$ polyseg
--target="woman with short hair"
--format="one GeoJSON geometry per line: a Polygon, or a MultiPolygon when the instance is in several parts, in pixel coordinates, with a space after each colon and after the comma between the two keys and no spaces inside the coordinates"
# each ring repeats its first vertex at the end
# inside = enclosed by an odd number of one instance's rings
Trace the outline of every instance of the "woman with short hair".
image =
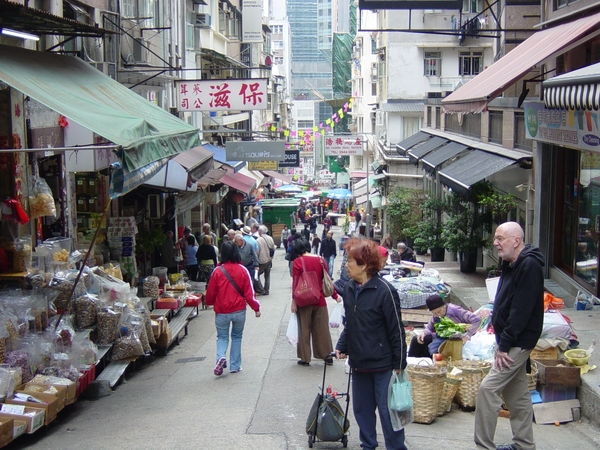
{"type": "Polygon", "coordinates": [[[199,268],[198,281],[204,281],[208,284],[212,273],[217,263],[217,253],[214,246],[212,244],[212,237],[209,235],[203,235],[202,240],[202,245],[199,246],[196,256],[199,264],[199,268]]]}
{"type": "Polygon", "coordinates": [[[241,259],[237,245],[233,242],[226,242],[222,244],[221,255],[221,262],[212,275],[205,297],[205,305],[214,305],[216,331],[217,335],[215,376],[220,376],[227,365],[226,355],[231,337],[230,360],[230,373],[236,373],[242,370],[241,344],[246,317],[246,305],[250,306],[255,312],[255,317],[260,317],[260,304],[255,298],[250,275],[248,271],[241,263],[241,259]]]}
{"type": "Polygon", "coordinates": [[[404,429],[397,431],[393,429],[387,404],[389,383],[394,371],[398,373],[406,368],[406,352],[405,333],[402,322],[399,296],[397,290],[378,274],[385,258],[375,242],[367,239],[352,238],[345,245],[347,256],[346,268],[351,280],[347,283],[343,294],[346,317],[345,326],[336,345],[336,358],[344,358],[348,355],[353,377],[353,408],[362,448],[375,449],[378,445],[377,438],[375,409],[378,409],[386,449],[406,450],[404,429]]]}

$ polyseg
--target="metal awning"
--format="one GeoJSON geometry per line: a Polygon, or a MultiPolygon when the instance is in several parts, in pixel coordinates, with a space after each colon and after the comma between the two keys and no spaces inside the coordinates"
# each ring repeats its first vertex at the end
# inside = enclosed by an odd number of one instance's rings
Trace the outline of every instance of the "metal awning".
{"type": "Polygon", "coordinates": [[[197,181],[197,185],[204,188],[210,185],[214,185],[220,183],[221,178],[228,172],[223,169],[219,169],[213,168],[207,173],[199,179],[197,181]]]}
{"type": "Polygon", "coordinates": [[[516,163],[515,160],[478,150],[473,150],[463,157],[438,172],[440,182],[448,186],[460,194],[466,196],[472,185],[509,166],[516,163]]]}
{"type": "Polygon", "coordinates": [[[260,171],[266,176],[281,181],[285,183],[290,184],[293,182],[293,178],[291,176],[279,173],[279,172],[274,171],[270,171],[264,170],[265,171],[260,171]]]}
{"type": "Polygon", "coordinates": [[[421,100],[421,102],[412,102],[382,103],[380,110],[384,112],[399,113],[418,113],[423,114],[424,108],[424,104],[421,100]]]}
{"type": "Polygon", "coordinates": [[[254,179],[256,181],[256,185],[257,187],[261,186],[265,177],[259,172],[250,170],[244,167],[244,168],[240,169],[238,173],[254,179]]]}
{"type": "Polygon", "coordinates": [[[468,148],[467,146],[456,142],[449,142],[449,143],[434,151],[424,156],[421,160],[423,163],[423,167],[426,171],[430,172],[435,171],[435,169],[443,163],[457,155],[468,148]]]}
{"type": "Polygon", "coordinates": [[[26,6],[22,4],[5,0],[0,0],[0,28],[4,26],[12,30],[38,35],[80,36],[95,37],[101,37],[108,33],[114,33],[114,32],[74,20],[50,14],[49,12],[26,6]]]}
{"type": "Polygon", "coordinates": [[[441,102],[445,113],[479,113],[485,110],[489,102],[498,96],[508,87],[527,74],[533,67],[538,65],[547,59],[562,53],[595,37],[597,33],[591,33],[600,27],[600,12],[583,18],[539,31],[534,34],[489,67],[445,98],[441,102]]]}
{"type": "Polygon", "coordinates": [[[592,65],[561,75],[552,78],[543,82],[544,96],[544,101],[546,108],[550,109],[593,110],[597,111],[600,107],[600,63],[592,65]]]}
{"type": "Polygon", "coordinates": [[[402,141],[396,145],[396,149],[398,153],[402,156],[407,156],[406,152],[412,147],[430,138],[431,136],[430,134],[420,131],[415,134],[402,141]]]}
{"type": "Polygon", "coordinates": [[[168,190],[188,191],[195,192],[197,189],[197,183],[192,181],[189,177],[187,169],[177,162],[171,159],[151,178],[143,183],[144,184],[157,187],[168,190]]]}
{"type": "Polygon", "coordinates": [[[449,141],[443,138],[435,136],[437,137],[433,137],[427,141],[413,147],[407,152],[409,157],[410,162],[417,165],[419,160],[426,155],[439,147],[448,143],[449,141]]]}
{"type": "Polygon", "coordinates": [[[247,195],[255,188],[256,184],[256,180],[239,173],[233,174],[227,173],[221,178],[220,182],[247,195]]]}
{"type": "Polygon", "coordinates": [[[213,168],[213,153],[201,146],[198,146],[179,154],[172,159],[187,170],[189,176],[192,181],[196,181],[201,178],[213,168]]]}
{"type": "MultiPolygon", "coordinates": [[[[118,154],[122,164],[124,181],[143,178],[163,165],[169,158],[200,144],[197,129],[131,91],[82,60],[71,56],[58,55],[47,52],[38,52],[10,46],[0,46],[0,80],[95,133],[118,145],[118,154]],[[142,171],[141,178],[133,173],[138,170],[142,171]]],[[[124,183],[124,187],[134,188],[134,184],[124,183]]]]}
{"type": "Polygon", "coordinates": [[[245,166],[245,162],[241,161],[227,161],[226,154],[226,149],[212,145],[207,143],[202,145],[202,146],[213,153],[213,159],[218,162],[222,164],[226,165],[232,168],[234,172],[238,172],[242,168],[245,166]]]}

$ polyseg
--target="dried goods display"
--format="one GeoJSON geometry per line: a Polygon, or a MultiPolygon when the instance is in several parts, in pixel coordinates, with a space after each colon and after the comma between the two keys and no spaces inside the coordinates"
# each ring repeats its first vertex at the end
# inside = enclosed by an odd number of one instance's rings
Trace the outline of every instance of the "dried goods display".
{"type": "Polygon", "coordinates": [[[76,298],[75,302],[76,316],[77,325],[81,328],[89,327],[95,324],[97,320],[97,300],[92,296],[88,294],[76,298]]]}
{"type": "Polygon", "coordinates": [[[118,337],[118,328],[121,314],[111,310],[102,310],[97,313],[98,326],[97,329],[97,337],[99,345],[107,345],[112,343],[118,337]]]}
{"type": "Polygon", "coordinates": [[[140,341],[134,334],[130,334],[130,335],[118,338],[115,342],[113,346],[112,355],[112,360],[120,360],[133,357],[142,356],[144,352],[142,345],[140,341]]]}
{"type": "Polygon", "coordinates": [[[159,287],[160,281],[157,276],[147,276],[143,281],[143,293],[144,297],[148,297],[154,299],[158,298],[159,294],[159,287]]]}
{"type": "Polygon", "coordinates": [[[30,381],[33,377],[32,371],[31,371],[29,354],[25,351],[21,350],[14,350],[6,353],[5,356],[5,363],[15,367],[20,367],[22,372],[22,383],[26,383],[30,381]]]}

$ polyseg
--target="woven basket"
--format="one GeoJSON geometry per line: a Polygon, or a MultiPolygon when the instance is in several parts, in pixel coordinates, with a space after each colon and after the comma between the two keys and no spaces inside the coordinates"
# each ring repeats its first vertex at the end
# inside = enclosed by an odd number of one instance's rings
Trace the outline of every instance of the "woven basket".
{"type": "Polygon", "coordinates": [[[531,365],[531,373],[527,373],[528,389],[529,391],[537,389],[538,371],[537,364],[533,363],[531,365]]]}
{"type": "Polygon", "coordinates": [[[408,366],[407,370],[409,378],[412,383],[412,393],[414,416],[414,422],[428,424],[432,422],[437,415],[440,401],[440,393],[443,389],[446,376],[445,370],[435,366],[408,366]]]}
{"type": "Polygon", "coordinates": [[[445,379],[443,390],[438,408],[437,416],[443,416],[448,410],[458,390],[461,383],[462,383],[462,379],[449,374],[448,373],[445,379]]]}
{"type": "Polygon", "coordinates": [[[458,403],[465,408],[474,408],[476,405],[476,399],[481,383],[492,367],[491,363],[483,361],[474,361],[464,360],[460,361],[456,361],[452,363],[453,367],[461,370],[461,373],[455,375],[463,380],[459,387],[456,396],[458,403]]]}

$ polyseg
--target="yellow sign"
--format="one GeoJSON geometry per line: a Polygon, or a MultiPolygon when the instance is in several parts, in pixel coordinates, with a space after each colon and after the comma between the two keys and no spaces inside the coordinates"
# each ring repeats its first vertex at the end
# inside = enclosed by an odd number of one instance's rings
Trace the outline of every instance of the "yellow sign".
{"type": "Polygon", "coordinates": [[[278,166],[278,162],[276,161],[249,161],[247,162],[248,166],[248,170],[277,170],[278,166]]]}

